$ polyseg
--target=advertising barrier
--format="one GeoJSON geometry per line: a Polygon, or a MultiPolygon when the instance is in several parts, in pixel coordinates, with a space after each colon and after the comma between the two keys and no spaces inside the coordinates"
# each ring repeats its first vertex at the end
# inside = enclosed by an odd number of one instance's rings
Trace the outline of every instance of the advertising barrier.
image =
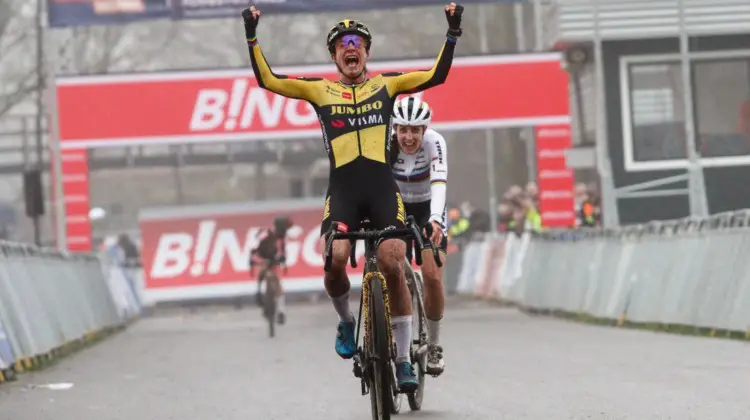
{"type": "MultiPolygon", "coordinates": [[[[47,0],[48,20],[50,27],[86,26],[92,25],[119,24],[147,20],[160,19],[233,18],[239,18],[242,10],[248,7],[249,1],[244,0],[67,0],[47,0]]],[[[346,11],[395,8],[407,6],[442,5],[444,1],[432,0],[257,0],[252,2],[265,13],[279,14],[292,13],[315,13],[329,11],[346,11]]],[[[513,3],[521,0],[463,0],[462,3],[474,3],[497,2],[513,3]]]]}
{"type": "MultiPolygon", "coordinates": [[[[144,280],[142,294],[143,304],[149,306],[160,302],[217,299],[254,296],[257,292],[257,268],[252,274],[249,269],[250,252],[258,243],[258,236],[263,229],[272,228],[275,216],[285,215],[292,219],[293,226],[288,230],[286,240],[286,259],[287,271],[281,277],[284,291],[294,293],[324,292],[323,273],[323,249],[320,240],[324,198],[317,198],[209,205],[168,207],[143,210],[139,216],[140,221],[144,280]]],[[[358,241],[356,247],[357,267],[346,266],[353,290],[361,287],[364,263],[364,241],[358,241]]],[[[412,267],[417,271],[421,270],[414,261],[412,267]]]]}
{"type": "Polygon", "coordinates": [[[34,368],[72,349],[83,342],[93,340],[124,325],[138,315],[138,310],[123,304],[123,284],[116,278],[107,278],[98,257],[90,254],[64,254],[51,250],[28,245],[0,241],[0,382],[8,378],[8,368],[12,367],[16,372],[34,368]]]}
{"type": "Polygon", "coordinates": [[[687,219],[633,226],[613,231],[598,231],[550,232],[533,236],[526,234],[520,238],[512,234],[500,239],[493,239],[489,236],[478,239],[465,248],[459,291],[463,294],[513,303],[527,310],[550,312],[609,322],[615,324],[654,325],[666,330],[700,332],[750,338],[750,278],[750,211],[716,215],[703,221],[687,219]],[[504,247],[504,251],[495,265],[503,268],[488,275],[486,260],[496,246],[504,247]]]}
{"type": "MultiPolygon", "coordinates": [[[[294,225],[288,230],[286,242],[287,273],[282,276],[283,288],[290,292],[306,292],[323,290],[323,264],[320,229],[324,201],[322,197],[311,199],[270,201],[233,204],[144,209],[139,216],[142,242],[142,256],[144,271],[144,300],[150,304],[161,301],[251,296],[257,292],[256,273],[251,274],[249,270],[250,251],[257,245],[257,238],[262,229],[271,228],[275,217],[281,215],[290,216],[294,225]]],[[[357,245],[358,269],[348,269],[353,287],[361,285],[364,247],[361,243],[357,245]]]]}

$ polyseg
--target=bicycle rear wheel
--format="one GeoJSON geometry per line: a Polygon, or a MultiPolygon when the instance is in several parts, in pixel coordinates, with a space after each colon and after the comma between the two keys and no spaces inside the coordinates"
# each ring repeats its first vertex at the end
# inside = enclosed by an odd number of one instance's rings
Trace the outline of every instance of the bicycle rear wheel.
{"type": "Polygon", "coordinates": [[[370,392],[373,420],[390,420],[391,416],[392,402],[390,361],[390,344],[388,340],[388,329],[383,289],[381,282],[376,278],[381,276],[374,276],[370,278],[368,300],[370,323],[370,343],[371,349],[370,392]]]}
{"type": "MultiPolygon", "coordinates": [[[[417,350],[426,343],[423,339],[423,334],[426,330],[423,302],[423,285],[421,275],[415,272],[411,284],[412,306],[414,323],[412,328],[412,334],[418,337],[412,341],[414,350],[412,354],[416,355],[417,350]]],[[[407,395],[410,408],[413,411],[420,411],[424,395],[424,390],[426,375],[425,357],[416,357],[411,361],[415,366],[417,373],[419,385],[416,391],[407,395]]]]}

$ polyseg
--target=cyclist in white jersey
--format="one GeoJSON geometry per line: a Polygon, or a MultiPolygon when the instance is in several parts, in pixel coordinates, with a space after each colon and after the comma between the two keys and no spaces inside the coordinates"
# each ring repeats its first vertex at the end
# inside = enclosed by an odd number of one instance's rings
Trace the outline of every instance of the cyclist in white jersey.
{"type": "MultiPolygon", "coordinates": [[[[447,162],[447,151],[445,139],[437,132],[428,128],[433,114],[428,104],[415,97],[407,97],[395,102],[392,119],[393,131],[391,150],[391,159],[392,171],[401,193],[407,215],[413,215],[421,227],[431,222],[433,228],[430,240],[434,246],[439,246],[441,261],[445,262],[447,243],[446,220],[447,162]]],[[[427,359],[427,373],[436,376],[440,375],[444,369],[443,350],[439,343],[440,324],[444,311],[444,292],[441,269],[435,264],[431,249],[424,250],[422,272],[425,285],[425,295],[424,300],[430,346],[427,359]]]]}

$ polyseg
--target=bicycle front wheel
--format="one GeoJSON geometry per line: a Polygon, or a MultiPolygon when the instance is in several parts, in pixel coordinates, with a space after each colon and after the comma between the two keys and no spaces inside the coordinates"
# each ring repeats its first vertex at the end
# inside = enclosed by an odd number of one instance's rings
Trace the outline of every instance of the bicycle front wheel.
{"type": "MultiPolygon", "coordinates": [[[[426,335],[425,315],[423,304],[424,300],[423,283],[420,273],[414,273],[413,281],[411,286],[413,317],[414,321],[412,329],[412,334],[417,336],[413,341],[413,350],[412,354],[416,356],[416,352],[422,345],[427,343],[423,339],[426,335]]],[[[411,361],[415,366],[418,376],[419,385],[417,390],[413,393],[408,394],[408,401],[411,411],[420,411],[424,395],[425,377],[425,356],[421,357],[416,357],[411,361]]]]}
{"type": "Polygon", "coordinates": [[[370,279],[368,303],[370,322],[369,328],[371,352],[370,387],[370,392],[373,420],[391,420],[392,399],[390,363],[390,344],[388,340],[388,328],[383,287],[381,282],[376,278],[381,276],[374,276],[370,279]]]}

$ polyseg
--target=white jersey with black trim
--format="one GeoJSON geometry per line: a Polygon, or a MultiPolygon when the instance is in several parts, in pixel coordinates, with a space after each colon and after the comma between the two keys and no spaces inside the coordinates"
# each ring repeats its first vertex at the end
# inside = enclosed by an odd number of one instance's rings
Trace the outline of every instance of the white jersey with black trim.
{"type": "Polygon", "coordinates": [[[422,146],[415,154],[408,154],[400,151],[397,159],[392,168],[393,175],[396,180],[405,203],[418,203],[430,201],[430,221],[436,221],[442,224],[446,203],[447,179],[447,149],[445,139],[437,132],[428,128],[424,133],[422,146]]]}

